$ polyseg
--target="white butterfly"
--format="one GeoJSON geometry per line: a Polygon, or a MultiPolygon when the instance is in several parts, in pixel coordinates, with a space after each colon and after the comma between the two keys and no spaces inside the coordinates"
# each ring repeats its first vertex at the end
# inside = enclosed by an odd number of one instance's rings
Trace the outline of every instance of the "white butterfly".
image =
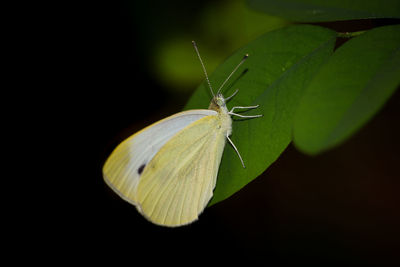
{"type": "Polygon", "coordinates": [[[237,106],[228,111],[225,103],[239,91],[225,99],[219,91],[249,55],[245,56],[223,83],[215,96],[214,94],[201,58],[194,40],[193,44],[200,61],[213,97],[208,109],[199,109],[180,112],[155,123],[134,134],[119,144],[106,161],[103,168],[103,175],[106,182],[121,198],[136,206],[137,210],[146,218],[155,224],[167,226],[179,226],[188,224],[198,219],[198,215],[202,212],[212,197],[220,163],[226,140],[230,143],[237,153],[244,168],[245,166],[239,152],[229,137],[232,131],[232,115],[244,118],[255,118],[263,115],[246,116],[234,113],[234,109],[254,109],[259,105],[245,107],[237,106]]]}

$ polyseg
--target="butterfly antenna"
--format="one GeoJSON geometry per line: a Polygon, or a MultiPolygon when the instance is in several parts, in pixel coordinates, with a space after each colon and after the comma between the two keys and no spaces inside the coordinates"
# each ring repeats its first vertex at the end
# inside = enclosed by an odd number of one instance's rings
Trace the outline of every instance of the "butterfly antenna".
{"type": "Polygon", "coordinates": [[[208,77],[207,72],[201,57],[196,44],[195,41],[192,41],[192,43],[199,59],[203,69],[205,76],[211,92],[211,93],[213,97],[216,95],[214,95],[212,87],[208,77]]]}
{"type": "Polygon", "coordinates": [[[219,94],[221,90],[226,83],[237,70],[244,62],[247,59],[249,55],[247,54],[246,54],[238,65],[237,65],[226,79],[219,88],[217,92],[217,94],[219,94]]]}

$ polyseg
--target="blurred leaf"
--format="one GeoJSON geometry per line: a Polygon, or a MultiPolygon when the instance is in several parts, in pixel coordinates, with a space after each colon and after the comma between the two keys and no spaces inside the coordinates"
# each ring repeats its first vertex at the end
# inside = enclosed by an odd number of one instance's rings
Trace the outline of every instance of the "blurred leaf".
{"type": "Polygon", "coordinates": [[[357,130],[373,116],[391,95],[400,84],[400,25],[376,28],[348,41],[337,50],[325,65],[321,69],[310,84],[296,114],[294,128],[294,140],[297,147],[306,153],[313,154],[323,151],[342,142],[357,130]]]}
{"type": "MultiPolygon", "coordinates": [[[[155,63],[154,66],[157,76],[167,88],[171,88],[177,91],[186,91],[194,88],[196,82],[199,83],[199,77],[198,66],[194,62],[198,59],[191,43],[191,37],[182,35],[182,36],[165,40],[159,45],[155,51],[154,56],[155,63]]],[[[222,60],[221,56],[212,51],[206,49],[204,54],[212,55],[211,59],[207,64],[211,69],[215,69],[222,60]]]]}
{"type": "MultiPolygon", "coordinates": [[[[316,26],[303,25],[285,28],[267,33],[239,50],[222,64],[217,69],[209,78],[216,90],[246,53],[249,53],[249,58],[223,89],[224,96],[230,96],[236,88],[240,88],[239,93],[228,103],[228,107],[261,104],[258,109],[247,112],[246,114],[264,114],[262,118],[242,120],[234,117],[232,139],[241,154],[246,165],[244,170],[236,153],[228,143],[225,148],[220,168],[216,187],[210,205],[218,202],[230,196],[259,175],[277,159],[290,142],[292,138],[292,127],[294,112],[304,89],[319,68],[332,52],[336,37],[336,33],[330,30],[316,26]]],[[[211,97],[209,90],[203,82],[189,101],[185,109],[207,108],[211,97]]],[[[201,53],[201,46],[199,42],[199,48],[201,53]]],[[[199,73],[201,68],[199,63],[199,73]]]]}
{"type": "Polygon", "coordinates": [[[164,39],[158,41],[153,53],[152,62],[155,75],[168,89],[176,91],[192,91],[195,86],[198,85],[202,77],[198,71],[195,64],[197,57],[191,44],[192,39],[202,45],[202,56],[208,58],[207,65],[210,72],[214,70],[223,60],[234,51],[264,33],[279,28],[289,23],[285,20],[249,9],[243,0],[232,0],[228,1],[211,1],[203,7],[192,23],[194,24],[193,28],[183,30],[184,25],[175,32],[164,36],[164,39]]]}
{"type": "Polygon", "coordinates": [[[255,9],[266,12],[268,14],[285,18],[292,21],[307,22],[315,22],[359,19],[376,18],[400,18],[400,0],[394,0],[327,0],[323,1],[319,0],[248,0],[249,6],[255,9]]]}

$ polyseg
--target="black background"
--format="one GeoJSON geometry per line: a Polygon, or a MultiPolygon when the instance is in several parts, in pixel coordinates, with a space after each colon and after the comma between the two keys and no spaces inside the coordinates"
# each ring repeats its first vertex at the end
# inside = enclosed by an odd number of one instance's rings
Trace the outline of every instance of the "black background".
{"type": "MultiPolygon", "coordinates": [[[[22,225],[28,235],[22,239],[35,247],[41,240],[47,245],[40,251],[68,260],[82,259],[97,260],[107,259],[124,260],[133,265],[161,262],[165,264],[234,263],[240,261],[270,264],[290,263],[298,265],[308,263],[339,264],[399,264],[398,253],[400,236],[399,191],[399,135],[400,95],[397,91],[381,111],[364,127],[344,144],[316,157],[303,155],[290,145],[276,162],[263,174],[230,198],[205,210],[198,221],[188,226],[177,228],[165,228],[148,223],[133,207],[116,196],[103,182],[101,168],[108,155],[119,142],[134,132],[155,121],[181,110],[190,95],[169,93],[152,75],[148,62],[151,45],[155,40],[153,29],[159,27],[169,29],[185,23],[190,30],[190,20],[202,5],[195,3],[189,5],[182,1],[146,3],[115,1],[69,7],[72,13],[63,17],[61,25],[52,27],[48,33],[56,38],[46,51],[53,55],[47,68],[51,91],[37,91],[40,97],[49,99],[39,112],[45,119],[42,126],[35,121],[30,128],[38,133],[36,156],[45,150],[45,157],[40,156],[37,182],[42,190],[33,192],[35,196],[24,202],[22,225]]],[[[340,28],[368,28],[375,23],[368,20],[335,24],[340,28]]]]}

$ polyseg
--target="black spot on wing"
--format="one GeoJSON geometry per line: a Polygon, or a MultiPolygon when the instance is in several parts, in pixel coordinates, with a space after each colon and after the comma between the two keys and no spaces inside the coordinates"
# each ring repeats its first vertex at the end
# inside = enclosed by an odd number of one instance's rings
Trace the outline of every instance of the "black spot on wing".
{"type": "Polygon", "coordinates": [[[142,164],[138,169],[137,171],[139,175],[142,173],[146,165],[147,164],[142,164]]]}

